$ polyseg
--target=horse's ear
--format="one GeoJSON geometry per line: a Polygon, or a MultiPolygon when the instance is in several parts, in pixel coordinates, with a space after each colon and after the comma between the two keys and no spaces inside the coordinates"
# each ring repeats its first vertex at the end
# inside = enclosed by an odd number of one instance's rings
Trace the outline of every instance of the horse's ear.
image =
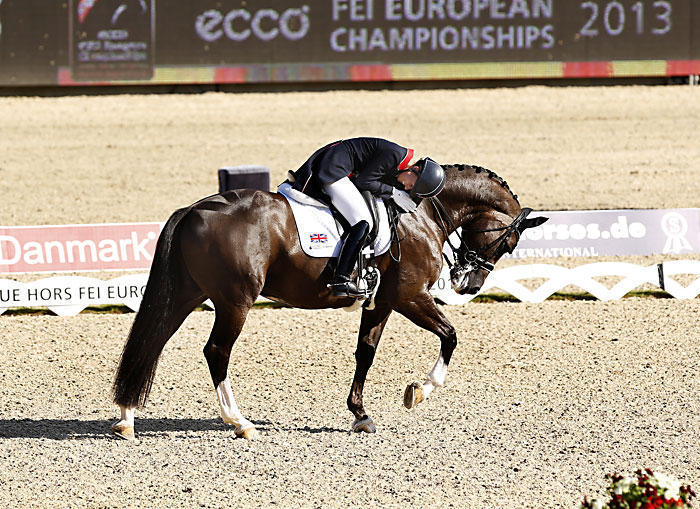
{"type": "Polygon", "coordinates": [[[539,216],[541,217],[529,218],[525,219],[520,225],[519,229],[522,233],[525,229],[536,227],[539,226],[548,220],[548,217],[539,216]]]}

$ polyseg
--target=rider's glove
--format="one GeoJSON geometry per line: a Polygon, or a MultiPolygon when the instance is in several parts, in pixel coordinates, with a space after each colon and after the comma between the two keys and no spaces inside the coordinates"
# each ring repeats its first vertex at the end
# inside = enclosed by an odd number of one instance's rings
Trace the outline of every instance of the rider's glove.
{"type": "Polygon", "coordinates": [[[416,204],[407,192],[400,190],[396,188],[393,188],[391,198],[398,207],[405,212],[413,213],[417,208],[416,204]]]}

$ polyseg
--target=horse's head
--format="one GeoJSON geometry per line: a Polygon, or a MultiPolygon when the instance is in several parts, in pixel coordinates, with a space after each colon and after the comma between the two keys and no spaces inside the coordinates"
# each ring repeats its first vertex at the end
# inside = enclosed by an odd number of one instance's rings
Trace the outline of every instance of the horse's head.
{"type": "Polygon", "coordinates": [[[453,289],[460,294],[476,294],[483,285],[486,278],[498,260],[506,253],[512,253],[525,229],[538,226],[546,221],[546,217],[527,218],[532,209],[524,207],[515,218],[494,210],[482,213],[468,226],[462,228],[460,244],[455,253],[456,262],[450,272],[453,289]]]}
{"type": "Polygon", "coordinates": [[[452,229],[461,225],[460,246],[453,246],[454,260],[450,272],[453,289],[460,294],[476,294],[482,287],[486,278],[498,260],[506,253],[511,253],[515,248],[523,231],[540,225],[546,221],[546,217],[528,218],[533,209],[521,208],[516,195],[512,193],[505,181],[489,170],[474,166],[457,165],[444,167],[449,172],[446,187],[432,203],[438,216],[442,216],[447,223],[442,225],[446,228],[453,220],[452,229]],[[443,200],[446,206],[440,205],[443,200]]]}

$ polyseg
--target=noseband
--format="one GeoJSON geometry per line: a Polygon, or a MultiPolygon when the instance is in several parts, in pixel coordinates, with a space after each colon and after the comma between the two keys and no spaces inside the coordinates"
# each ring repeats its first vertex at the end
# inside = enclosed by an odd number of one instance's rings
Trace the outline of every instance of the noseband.
{"type": "Polygon", "coordinates": [[[443,252],[443,256],[450,268],[451,279],[454,281],[475,270],[482,269],[488,272],[493,271],[494,265],[488,261],[487,253],[493,249],[493,253],[497,252],[505,243],[507,239],[514,232],[516,236],[516,245],[520,237],[519,226],[532,210],[531,208],[524,208],[519,215],[508,225],[502,227],[472,231],[479,233],[502,231],[501,235],[489,244],[478,249],[469,248],[462,235],[455,226],[446,210],[438,198],[434,197],[429,199],[435,211],[438,223],[445,234],[447,242],[454,254],[454,264],[443,252]],[[460,240],[460,247],[455,247],[449,239],[448,225],[457,235],[460,240]]]}

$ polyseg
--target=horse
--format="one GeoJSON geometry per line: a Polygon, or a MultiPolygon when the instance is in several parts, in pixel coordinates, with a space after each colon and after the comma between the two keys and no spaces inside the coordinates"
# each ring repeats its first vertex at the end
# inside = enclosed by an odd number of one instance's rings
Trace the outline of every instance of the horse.
{"type": "MultiPolygon", "coordinates": [[[[227,372],[231,350],[242,329],[248,313],[259,296],[302,309],[347,308],[356,303],[354,298],[333,296],[328,286],[332,273],[331,259],[308,257],[302,250],[291,208],[282,194],[244,188],[217,194],[175,211],[165,224],[159,236],[143,298],[122,351],[113,386],[114,402],[120,407],[121,417],[111,428],[118,437],[134,440],[134,411],[145,404],[153,383],[158,359],[167,342],[191,312],[209,298],[215,306],[214,326],[203,349],[224,423],[234,426],[235,436],[251,439],[259,435],[254,424],[243,416],[236,402],[227,372]]],[[[457,344],[457,333],[429,293],[441,271],[444,256],[451,265],[452,286],[459,294],[477,294],[492,267],[504,253],[513,251],[523,230],[539,225],[547,218],[526,218],[531,209],[523,208],[505,181],[490,170],[472,165],[444,165],[447,183],[437,197],[422,201],[413,213],[399,215],[396,240],[389,252],[375,258],[381,277],[372,305],[362,309],[355,357],[356,365],[347,405],[354,418],[352,431],[374,433],[377,428],[363,407],[363,388],[382,333],[393,310],[418,326],[436,335],[440,341],[439,357],[423,383],[413,382],[405,389],[403,405],[412,409],[445,383],[448,365],[457,344]],[[450,233],[461,227],[461,235],[452,264],[442,251],[450,233]]]]}

